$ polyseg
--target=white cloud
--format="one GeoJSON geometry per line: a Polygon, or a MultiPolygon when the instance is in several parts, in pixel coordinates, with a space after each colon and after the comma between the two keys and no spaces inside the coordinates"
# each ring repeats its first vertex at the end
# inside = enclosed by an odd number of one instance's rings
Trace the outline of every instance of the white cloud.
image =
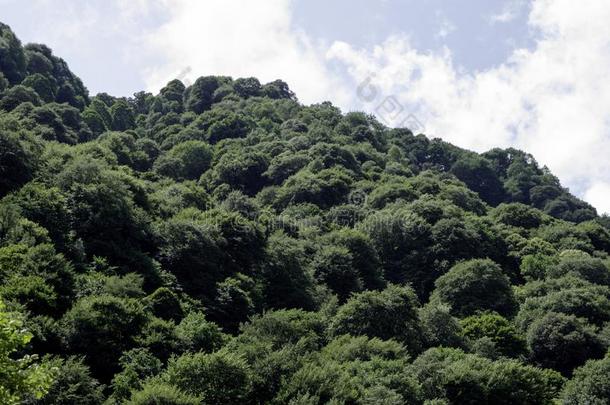
{"type": "Polygon", "coordinates": [[[308,103],[323,101],[331,94],[340,103],[345,102],[349,95],[341,92],[321,57],[321,49],[304,34],[292,26],[291,0],[267,0],[261,3],[248,0],[209,0],[204,2],[195,0],[162,0],[168,15],[167,23],[145,37],[147,45],[156,52],[160,52],[168,63],[151,68],[146,74],[148,88],[157,90],[181,72],[188,71],[190,81],[198,76],[219,74],[237,77],[256,76],[263,82],[282,79],[289,83],[300,99],[308,103]]]}
{"type": "Polygon", "coordinates": [[[589,187],[584,196],[585,199],[597,208],[600,213],[605,213],[610,214],[610,183],[596,182],[589,187]]]}
{"type": "MultiPolygon", "coordinates": [[[[603,0],[591,0],[586,6],[569,0],[534,0],[528,24],[541,35],[532,50],[518,49],[503,65],[474,73],[465,73],[453,65],[451,54],[445,49],[435,53],[422,53],[412,48],[404,38],[390,38],[384,43],[370,50],[357,49],[345,43],[335,43],[327,55],[331,59],[345,64],[356,82],[364,79],[371,71],[376,73],[375,80],[383,95],[394,95],[425,124],[427,134],[440,137],[457,145],[481,151],[496,146],[516,146],[534,154],[538,161],[549,166],[573,191],[586,196],[600,196],[599,185],[610,183],[610,160],[606,159],[610,151],[610,88],[605,83],[610,64],[610,4],[603,0]],[[596,186],[595,193],[586,192],[596,186]]],[[[594,203],[602,211],[608,208],[597,199],[594,203]]],[[[363,106],[374,112],[375,102],[363,106]]]]}

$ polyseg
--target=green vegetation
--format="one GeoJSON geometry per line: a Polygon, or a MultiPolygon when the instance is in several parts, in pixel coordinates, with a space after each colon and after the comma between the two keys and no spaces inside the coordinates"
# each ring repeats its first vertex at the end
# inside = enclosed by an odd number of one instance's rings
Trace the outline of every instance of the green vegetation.
{"type": "Polygon", "coordinates": [[[497,148],[480,155],[402,128],[388,128],[366,113],[344,113],[327,102],[304,107],[282,80],[261,84],[256,78],[201,77],[188,87],[174,79],[156,95],[142,92],[120,99],[104,93],[91,97],[82,83],[46,45],[22,45],[7,25],[0,24],[0,298],[0,403],[81,404],[489,404],[608,403],[610,388],[610,221],[561,186],[557,178],[525,151],[497,148]]]}

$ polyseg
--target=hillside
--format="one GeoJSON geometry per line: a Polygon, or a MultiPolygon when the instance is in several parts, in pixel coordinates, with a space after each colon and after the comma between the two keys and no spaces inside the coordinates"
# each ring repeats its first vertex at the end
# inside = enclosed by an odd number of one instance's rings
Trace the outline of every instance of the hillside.
{"type": "Polygon", "coordinates": [[[364,112],[343,113],[329,102],[305,106],[281,79],[262,85],[256,78],[200,77],[190,86],[173,79],[156,96],[142,91],[127,99],[102,93],[91,97],[80,79],[46,45],[22,45],[8,26],[0,24],[0,300],[0,403],[87,404],[195,404],[199,403],[394,404],[495,403],[499,404],[606,403],[610,395],[610,221],[561,186],[559,180],[528,153],[513,149],[493,149],[481,155],[403,128],[388,128],[364,112]]]}

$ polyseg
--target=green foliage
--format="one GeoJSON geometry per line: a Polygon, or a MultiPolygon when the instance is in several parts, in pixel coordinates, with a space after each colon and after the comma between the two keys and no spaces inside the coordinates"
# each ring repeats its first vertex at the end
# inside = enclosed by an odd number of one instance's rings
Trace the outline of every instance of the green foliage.
{"type": "Polygon", "coordinates": [[[22,132],[20,136],[16,133],[7,131],[0,126],[0,197],[5,195],[21,186],[32,179],[37,165],[36,156],[38,149],[36,143],[29,141],[28,134],[22,132]]]}
{"type": "Polygon", "coordinates": [[[502,184],[496,175],[490,162],[486,159],[476,156],[469,156],[461,159],[454,163],[450,171],[458,178],[464,182],[470,189],[478,193],[483,200],[490,204],[495,205],[502,201],[504,197],[504,190],[502,184]]]}
{"type": "Polygon", "coordinates": [[[182,307],[179,299],[173,291],[165,287],[161,287],[145,298],[146,305],[152,312],[156,316],[163,319],[179,322],[182,318],[184,314],[183,313],[182,307]]]}
{"type": "Polygon", "coordinates": [[[239,403],[244,401],[250,389],[250,378],[247,366],[244,360],[237,355],[221,351],[211,354],[200,353],[186,354],[170,361],[166,372],[163,377],[165,381],[177,387],[184,392],[201,398],[202,402],[208,404],[231,403],[239,403]]]}
{"type": "Polygon", "coordinates": [[[610,397],[610,356],[606,356],[603,360],[590,360],[583,366],[575,370],[574,374],[571,380],[566,383],[562,395],[562,403],[571,405],[588,403],[593,404],[603,404],[607,402],[610,397]]]}
{"type": "Polygon", "coordinates": [[[198,179],[210,166],[212,155],[210,148],[205,142],[192,140],[181,143],[173,147],[172,149],[155,161],[155,169],[159,174],[167,176],[177,180],[185,180],[189,179],[194,180],[198,179]]]}
{"type": "Polygon", "coordinates": [[[450,314],[450,307],[441,304],[439,305],[429,304],[420,309],[419,314],[423,328],[426,334],[426,347],[437,347],[435,346],[462,348],[466,346],[466,342],[463,336],[463,330],[462,326],[458,320],[450,314]]]}
{"type": "Polygon", "coordinates": [[[580,277],[592,283],[604,285],[610,285],[610,270],[606,264],[601,259],[593,258],[585,254],[572,256],[568,255],[562,255],[560,262],[556,265],[548,268],[547,275],[550,277],[557,278],[569,275],[580,277]]]}
{"type": "Polygon", "coordinates": [[[111,107],[109,111],[111,118],[111,129],[115,131],[124,131],[135,127],[134,114],[131,108],[127,102],[122,100],[117,100],[111,107]]]}
{"type": "Polygon", "coordinates": [[[438,278],[435,283],[435,288],[431,300],[449,305],[453,314],[462,317],[474,314],[479,311],[495,311],[506,316],[514,314],[517,305],[508,279],[499,266],[490,260],[471,260],[454,266],[448,273],[438,278]]]}
{"type": "Polygon", "coordinates": [[[494,313],[487,313],[479,315],[471,316],[460,320],[464,336],[474,342],[484,338],[488,339],[493,343],[495,348],[501,355],[509,357],[518,357],[526,352],[526,344],[525,337],[520,334],[514,325],[511,324],[506,318],[494,313]]]}
{"type": "Polygon", "coordinates": [[[32,338],[31,334],[22,328],[22,320],[14,313],[8,312],[2,302],[0,302],[0,402],[8,405],[21,403],[26,400],[33,398],[39,399],[48,391],[53,382],[55,371],[46,364],[41,364],[37,362],[36,356],[20,354],[20,352],[32,338]]]}
{"type": "Polygon", "coordinates": [[[144,386],[142,390],[134,392],[129,401],[126,401],[126,404],[133,405],[149,405],[153,404],[158,405],[198,405],[202,403],[198,397],[186,394],[182,392],[174,386],[154,380],[144,386]]]}
{"type": "Polygon", "coordinates": [[[422,328],[417,311],[419,304],[412,288],[391,285],[382,291],[369,291],[356,294],[340,307],[331,321],[330,327],[331,333],[335,336],[346,334],[356,335],[365,335],[387,340],[394,339],[404,343],[412,354],[420,351],[422,347],[422,328]]]}
{"type": "Polygon", "coordinates": [[[606,350],[593,329],[582,320],[574,316],[551,312],[534,322],[530,327],[527,334],[527,342],[531,352],[531,360],[542,367],[551,368],[561,372],[565,375],[569,375],[573,369],[583,364],[587,359],[601,357],[606,350]]]}
{"type": "Polygon", "coordinates": [[[146,322],[146,316],[140,303],[133,299],[127,299],[108,296],[93,296],[80,299],[63,317],[61,332],[67,346],[72,352],[81,354],[86,356],[94,374],[103,379],[108,379],[116,369],[119,357],[123,351],[133,346],[135,335],[139,332],[146,322]]]}
{"type": "Polygon", "coordinates": [[[547,404],[558,400],[563,378],[548,366],[568,375],[583,363],[561,397],[568,403],[605,400],[604,360],[598,361],[610,342],[610,221],[572,194],[528,153],[510,148],[478,154],[403,128],[388,128],[366,112],[343,113],[329,102],[303,106],[283,80],[262,84],[256,78],[202,77],[190,84],[172,80],[156,94],[137,92],[131,97],[114,97],[103,92],[91,98],[81,80],[45,44],[22,45],[8,26],[0,23],[0,295],[11,311],[24,312],[23,325],[2,311],[6,335],[17,340],[4,357],[13,386],[1,383],[0,402],[178,404],[213,403],[368,403],[395,404],[502,403],[547,404]],[[35,355],[49,357],[49,365],[37,365],[35,355]],[[53,366],[60,370],[52,385],[49,370],[53,366]],[[428,349],[412,366],[410,359],[428,349]],[[34,398],[48,389],[46,400],[34,398]]]}
{"type": "Polygon", "coordinates": [[[95,405],[102,404],[104,400],[103,387],[96,379],[92,377],[89,368],[84,364],[83,360],[75,357],[70,357],[64,360],[60,359],[55,359],[50,362],[58,370],[54,380],[47,393],[38,403],[43,404],[62,404],[77,403],[85,405],[95,405]]]}
{"type": "Polygon", "coordinates": [[[504,360],[492,361],[476,355],[468,354],[456,349],[438,348],[433,348],[420,355],[413,363],[412,370],[422,385],[425,398],[446,400],[450,403],[485,403],[510,404],[552,404],[564,381],[558,373],[529,366],[514,360],[504,360]]]}
{"type": "Polygon", "coordinates": [[[176,327],[176,333],[186,351],[197,352],[212,352],[221,347],[224,342],[225,338],[217,325],[206,320],[204,314],[197,312],[192,312],[185,316],[176,327]]]}
{"type": "Polygon", "coordinates": [[[401,345],[395,342],[357,337],[343,336],[329,343],[316,358],[306,364],[292,376],[277,397],[277,403],[299,403],[307,398],[309,403],[317,404],[332,403],[370,403],[381,398],[385,400],[391,399],[393,403],[420,403],[419,386],[408,371],[408,359],[401,345]]]}
{"type": "Polygon", "coordinates": [[[113,377],[111,386],[112,390],[112,401],[117,402],[124,401],[130,397],[131,392],[137,391],[141,389],[145,380],[159,374],[162,368],[162,364],[160,360],[155,357],[146,349],[133,349],[124,353],[119,360],[123,371],[118,373],[113,377]]]}

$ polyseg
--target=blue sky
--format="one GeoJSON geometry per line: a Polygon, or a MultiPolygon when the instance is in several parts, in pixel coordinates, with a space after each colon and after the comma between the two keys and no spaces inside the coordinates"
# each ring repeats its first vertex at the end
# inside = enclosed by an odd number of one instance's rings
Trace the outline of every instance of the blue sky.
{"type": "Polygon", "coordinates": [[[610,1],[591,0],[583,4],[572,0],[263,0],[29,0],[0,0],[1,20],[10,25],[24,42],[44,42],[53,48],[83,80],[93,94],[103,91],[116,95],[129,95],[143,89],[155,92],[170,79],[179,77],[188,83],[201,75],[257,76],[263,81],[284,78],[305,104],[328,100],[346,110],[364,110],[375,114],[389,125],[398,125],[408,117],[415,117],[427,135],[442,138],[457,145],[480,151],[496,146],[513,146],[532,152],[540,163],[548,166],[571,190],[597,207],[600,212],[610,212],[610,88],[604,85],[610,71],[610,1]],[[375,97],[364,97],[357,91],[367,84],[375,97]]]}

